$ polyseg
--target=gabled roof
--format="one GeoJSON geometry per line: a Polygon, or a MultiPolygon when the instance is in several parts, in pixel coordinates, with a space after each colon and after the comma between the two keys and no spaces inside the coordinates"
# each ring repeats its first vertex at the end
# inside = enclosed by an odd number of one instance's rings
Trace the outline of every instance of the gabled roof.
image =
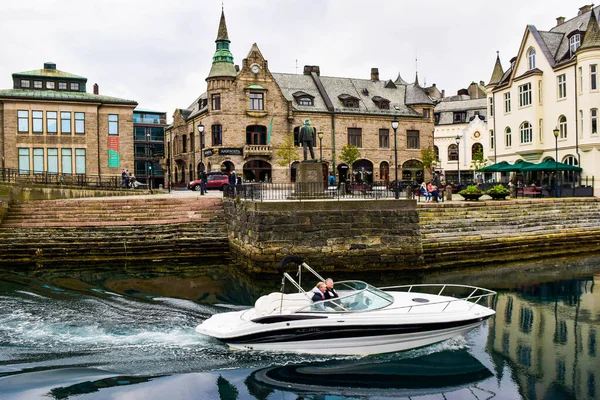
{"type": "Polygon", "coordinates": [[[408,85],[406,88],[405,104],[410,105],[424,104],[429,105],[433,105],[434,103],[424,90],[424,89],[419,86],[417,81],[415,83],[408,85]]]}
{"type": "Polygon", "coordinates": [[[35,69],[37,70],[26,71],[14,73],[11,75],[14,77],[34,77],[57,78],[71,80],[69,79],[87,81],[87,78],[81,76],[58,70],[54,69],[35,69]]]}
{"type": "Polygon", "coordinates": [[[595,14],[594,10],[592,10],[587,29],[583,42],[578,50],[580,51],[583,50],[595,48],[600,48],[600,29],[598,21],[595,14]]]}

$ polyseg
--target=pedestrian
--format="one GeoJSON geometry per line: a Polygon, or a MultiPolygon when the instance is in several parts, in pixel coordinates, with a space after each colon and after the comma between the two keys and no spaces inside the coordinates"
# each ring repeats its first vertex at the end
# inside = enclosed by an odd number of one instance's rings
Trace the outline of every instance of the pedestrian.
{"type": "Polygon", "coordinates": [[[125,169],[122,169],[121,178],[122,176],[121,186],[119,187],[124,188],[126,188],[128,183],[128,179],[129,179],[127,172],[125,169]]]}
{"type": "Polygon", "coordinates": [[[229,178],[229,184],[233,186],[234,185],[236,185],[237,181],[236,177],[235,170],[232,170],[230,174],[228,180],[229,178]]]}
{"type": "Polygon", "coordinates": [[[334,172],[330,172],[328,179],[328,186],[333,187],[337,186],[336,185],[336,179],[333,173],[334,172]]]}
{"type": "Polygon", "coordinates": [[[203,195],[207,193],[207,174],[204,172],[202,172],[201,175],[201,193],[199,194],[203,195]]]}

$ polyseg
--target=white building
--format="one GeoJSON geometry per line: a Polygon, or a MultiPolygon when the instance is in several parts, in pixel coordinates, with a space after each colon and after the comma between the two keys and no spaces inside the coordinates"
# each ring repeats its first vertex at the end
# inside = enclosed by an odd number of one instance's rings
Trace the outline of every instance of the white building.
{"type": "MultiPolygon", "coordinates": [[[[600,179],[600,136],[598,132],[598,109],[600,105],[599,75],[598,67],[600,63],[600,30],[598,24],[598,14],[600,7],[588,5],[580,8],[577,16],[565,21],[564,17],[557,18],[557,25],[548,31],[541,31],[531,24],[526,27],[517,56],[511,59],[509,68],[504,72],[498,56],[487,90],[488,120],[490,143],[490,161],[504,161],[513,162],[523,160],[536,163],[555,158],[557,147],[558,161],[583,167],[582,179],[594,176],[600,179]],[[556,126],[559,130],[558,139],[552,134],[556,126]]],[[[600,186],[596,184],[595,196],[600,195],[600,186]]]]}

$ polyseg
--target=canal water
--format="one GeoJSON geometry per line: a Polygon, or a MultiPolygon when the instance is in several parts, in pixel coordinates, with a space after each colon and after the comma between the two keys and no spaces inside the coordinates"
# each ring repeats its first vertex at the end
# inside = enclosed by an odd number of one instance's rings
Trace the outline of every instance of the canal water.
{"type": "Polygon", "coordinates": [[[258,296],[280,288],[280,276],[249,276],[224,261],[209,265],[170,262],[139,265],[35,265],[28,268],[5,266],[0,270],[0,399],[197,399],[220,400],[247,399],[321,399],[600,399],[600,256],[584,258],[564,258],[507,266],[484,265],[480,268],[460,271],[356,274],[331,274],[334,279],[361,279],[376,285],[419,283],[457,283],[486,287],[499,292],[494,302],[496,316],[467,335],[432,346],[406,352],[365,357],[347,356],[340,357],[232,351],[211,339],[196,334],[193,328],[212,314],[251,305],[258,296]]]}

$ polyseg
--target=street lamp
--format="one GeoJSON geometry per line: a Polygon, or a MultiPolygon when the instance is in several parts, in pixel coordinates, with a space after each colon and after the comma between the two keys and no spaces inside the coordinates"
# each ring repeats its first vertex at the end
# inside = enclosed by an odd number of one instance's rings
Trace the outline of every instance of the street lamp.
{"type": "Polygon", "coordinates": [[[151,142],[151,135],[148,131],[147,136],[147,143],[146,147],[148,150],[148,154],[150,158],[148,162],[148,180],[147,178],[149,190],[153,190],[153,166],[154,156],[153,145],[149,142],[151,142]]]}
{"type": "Polygon", "coordinates": [[[398,177],[398,171],[397,148],[397,129],[399,125],[399,122],[396,115],[394,118],[391,123],[394,133],[394,152],[395,174],[394,188],[395,192],[395,199],[399,199],[398,186],[399,186],[398,177]]]}
{"type": "Polygon", "coordinates": [[[322,140],[324,135],[322,131],[320,131],[318,132],[318,136],[320,143],[320,161],[322,164],[322,140]]]}
{"type": "Polygon", "coordinates": [[[460,179],[460,158],[459,147],[461,138],[458,134],[455,139],[455,141],[457,145],[457,165],[458,181],[459,191],[460,189],[461,182],[460,179]]]}
{"type": "Polygon", "coordinates": [[[199,124],[197,127],[199,133],[200,149],[200,167],[201,171],[199,172],[204,172],[203,157],[203,145],[204,143],[203,136],[205,128],[203,124],[199,124]]]}
{"type": "Polygon", "coordinates": [[[559,131],[558,127],[554,127],[553,133],[555,137],[555,187],[555,197],[558,197],[558,141],[559,131]]]}

